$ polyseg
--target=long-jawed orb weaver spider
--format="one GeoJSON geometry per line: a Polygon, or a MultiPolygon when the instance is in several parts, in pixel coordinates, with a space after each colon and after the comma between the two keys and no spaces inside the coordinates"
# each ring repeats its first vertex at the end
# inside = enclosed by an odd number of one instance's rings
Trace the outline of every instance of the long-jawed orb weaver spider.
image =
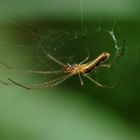
{"type": "MultiPolygon", "coordinates": [[[[97,70],[95,69],[102,66],[105,67],[109,67],[112,65],[108,64],[102,64],[102,62],[103,62],[109,58],[110,54],[107,52],[102,52],[97,58],[90,62],[86,63],[83,62],[87,61],[88,57],[84,60],[81,63],[72,65],[68,64],[64,64],[56,59],[52,56],[49,53],[48,56],[49,58],[59,64],[63,66],[63,71],[66,74],[56,79],[52,80],[51,81],[39,84],[34,84],[30,85],[20,84],[14,81],[10,78],[9,77],[9,81],[19,86],[31,90],[29,89],[43,88],[52,87],[60,84],[68,79],[74,75],[78,75],[80,80],[81,85],[83,85],[84,84],[82,79],[81,76],[82,75],[90,80],[98,86],[101,87],[110,88],[114,88],[109,86],[101,84],[90,77],[89,74],[95,70],[97,70]]],[[[46,74],[54,73],[58,73],[63,72],[60,70],[56,71],[28,71],[29,73],[46,74]]],[[[6,85],[10,85],[10,83],[7,83],[2,81],[0,82],[6,85]]]]}
{"type": "MultiPolygon", "coordinates": [[[[64,75],[56,79],[46,82],[39,84],[21,84],[15,81],[10,78],[8,79],[11,83],[8,83],[0,80],[1,83],[7,85],[11,85],[12,83],[14,84],[29,90],[33,89],[46,88],[56,86],[60,84],[65,81],[71,77],[75,75],[78,75],[80,80],[80,82],[83,87],[84,84],[81,75],[84,77],[85,77],[98,86],[102,88],[108,88],[113,89],[115,88],[117,84],[113,86],[110,86],[102,84],[98,82],[90,77],[91,72],[94,72],[97,68],[101,67],[105,67],[110,68],[111,66],[114,62],[115,61],[123,55],[125,47],[125,41],[123,41],[123,47],[122,51],[121,51],[117,54],[115,58],[112,62],[107,64],[104,64],[102,63],[109,59],[110,53],[108,52],[103,52],[98,56],[96,58],[89,62],[85,63],[88,59],[90,57],[88,57],[78,64],[73,64],[73,65],[66,63],[68,64],[65,64],[58,60],[56,58],[49,54],[46,54],[49,59],[50,59],[61,66],[62,66],[62,68],[61,70],[51,71],[25,71],[29,73],[42,74],[58,74],[63,72],[64,74],[64,75]]],[[[9,66],[3,63],[0,63],[1,64],[8,68],[8,69],[13,69],[9,66]]]]}

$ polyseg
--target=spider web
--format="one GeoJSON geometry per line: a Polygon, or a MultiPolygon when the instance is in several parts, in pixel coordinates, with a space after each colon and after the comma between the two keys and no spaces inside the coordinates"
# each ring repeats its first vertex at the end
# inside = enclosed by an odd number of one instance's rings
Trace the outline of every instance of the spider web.
{"type": "MultiPolygon", "coordinates": [[[[122,65],[122,61],[115,63],[114,59],[118,56],[120,52],[122,52],[125,46],[123,44],[123,38],[121,34],[121,31],[117,22],[107,22],[100,19],[89,22],[86,23],[84,15],[83,6],[83,0],[80,1],[81,18],[80,25],[78,22],[72,23],[64,23],[57,25],[49,24],[44,22],[24,23],[16,22],[12,20],[8,20],[7,25],[1,26],[0,45],[0,56],[1,64],[6,64],[1,71],[6,73],[10,73],[8,77],[13,77],[17,79],[23,79],[19,76],[26,74],[29,77],[37,76],[37,82],[39,78],[40,79],[46,81],[46,80],[56,78],[64,74],[63,73],[58,75],[54,74],[55,75],[40,76],[42,75],[30,75],[22,70],[31,70],[52,71],[62,69],[60,65],[51,60],[47,57],[47,53],[51,55],[59,61],[65,64],[67,63],[72,64],[78,64],[88,56],[89,57],[88,61],[92,61],[103,52],[109,52],[111,55],[108,63],[114,61],[114,66],[110,69],[105,69],[105,68],[97,70],[93,77],[99,81],[104,81],[104,79],[108,79],[109,83],[113,83],[114,79],[111,77],[118,77],[117,72],[121,73],[122,65]],[[15,69],[20,70],[14,72],[6,68],[10,66],[15,69]]],[[[129,54],[127,47],[126,50],[128,52],[123,54],[126,61],[129,54]]],[[[134,56],[136,56],[136,64],[137,62],[137,57],[138,53],[134,56]]],[[[137,49],[137,45],[135,48],[137,49]]],[[[33,80],[34,83],[34,77],[33,80]]]]}
{"type": "MultiPolygon", "coordinates": [[[[92,25],[85,25],[85,28],[83,26],[82,29],[77,25],[72,25],[68,27],[58,27],[60,28],[52,27],[47,27],[46,25],[32,24],[24,24],[17,23],[13,21],[10,21],[10,27],[9,25],[2,29],[6,29],[4,31],[6,38],[4,42],[3,39],[0,43],[1,61],[5,64],[14,68],[19,69],[19,70],[19,72],[10,72],[13,78],[14,74],[14,78],[22,75],[25,73],[22,71],[20,73],[20,70],[37,70],[49,71],[58,70],[62,68],[62,67],[51,60],[47,56],[47,54],[51,54],[55,58],[65,64],[67,63],[72,64],[78,64],[88,56],[90,61],[94,59],[100,54],[105,51],[110,52],[111,56],[110,60],[112,60],[119,52],[122,48],[122,42],[118,42],[117,34],[115,34],[115,23],[107,23],[107,26],[102,22],[98,20],[97,22],[93,22],[92,25]],[[84,35],[83,32],[83,28],[84,28],[84,35]]],[[[46,77],[51,77],[55,78],[61,75],[50,75],[46,77]]]]}

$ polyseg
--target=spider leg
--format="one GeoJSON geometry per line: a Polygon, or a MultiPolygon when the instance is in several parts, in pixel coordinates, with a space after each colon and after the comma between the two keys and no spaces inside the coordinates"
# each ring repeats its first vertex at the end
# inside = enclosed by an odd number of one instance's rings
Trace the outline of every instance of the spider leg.
{"type": "MultiPolygon", "coordinates": [[[[53,80],[51,80],[47,82],[43,83],[51,86],[53,84],[59,83],[61,80],[63,83],[63,79],[65,82],[65,79],[67,79],[71,77],[73,75],[69,74],[70,75],[64,75],[53,80]]],[[[41,83],[41,85],[42,85],[42,84],[41,83]]]]}
{"type": "Polygon", "coordinates": [[[23,72],[31,74],[58,74],[63,72],[63,70],[62,69],[54,71],[47,71],[33,70],[25,70],[12,68],[12,67],[2,62],[0,62],[0,64],[7,68],[8,69],[14,71],[23,72]]]}
{"type": "Polygon", "coordinates": [[[86,62],[89,58],[89,56],[88,56],[78,64],[80,65],[86,62]]]}
{"type": "Polygon", "coordinates": [[[51,59],[53,61],[62,66],[64,66],[64,64],[55,58],[51,55],[47,53],[46,52],[47,57],[51,59]]]}
{"type": "Polygon", "coordinates": [[[39,71],[30,70],[26,71],[27,73],[40,74],[56,74],[64,72],[62,70],[50,71],[39,71]]]}
{"type": "Polygon", "coordinates": [[[31,89],[23,85],[16,82],[9,78],[8,80],[12,83],[10,83],[0,80],[0,84],[1,83],[4,85],[9,86],[14,84],[19,86],[28,90],[29,90],[31,89]]]}
{"type": "Polygon", "coordinates": [[[102,88],[112,89],[116,88],[114,86],[110,86],[102,84],[96,81],[86,74],[87,75],[83,75],[91,81],[98,86],[102,88]]]}
{"type": "Polygon", "coordinates": [[[4,85],[12,85],[10,83],[0,80],[0,83],[4,85]]]}
{"type": "Polygon", "coordinates": [[[78,74],[80,81],[80,82],[83,87],[84,84],[81,76],[79,72],[78,74]]]}
{"type": "MultiPolygon", "coordinates": [[[[34,89],[38,89],[51,87],[56,86],[60,84],[71,77],[73,75],[66,75],[62,76],[56,79],[52,80],[48,82],[46,82],[39,84],[21,84],[9,78],[9,81],[14,84],[21,87],[29,90],[34,89]]],[[[5,83],[7,82],[0,81],[2,83],[6,85],[10,85],[10,83],[5,83]]]]}
{"type": "MultiPolygon", "coordinates": [[[[12,83],[19,86],[28,90],[29,90],[31,89],[21,84],[16,82],[9,78],[8,80],[12,83]]],[[[7,84],[10,85],[10,84],[11,83],[7,84]]]]}

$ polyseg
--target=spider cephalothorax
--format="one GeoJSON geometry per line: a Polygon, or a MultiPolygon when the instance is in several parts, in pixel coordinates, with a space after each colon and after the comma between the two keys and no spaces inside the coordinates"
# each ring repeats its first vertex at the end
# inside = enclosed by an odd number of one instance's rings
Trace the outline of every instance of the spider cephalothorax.
{"type": "Polygon", "coordinates": [[[77,64],[71,65],[67,63],[67,64],[64,65],[64,73],[72,73],[76,70],[77,64]]]}

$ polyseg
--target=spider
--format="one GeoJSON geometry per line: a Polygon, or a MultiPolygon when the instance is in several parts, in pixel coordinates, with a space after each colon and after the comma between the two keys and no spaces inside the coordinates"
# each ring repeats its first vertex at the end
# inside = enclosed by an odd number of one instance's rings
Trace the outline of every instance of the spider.
{"type": "MultiPolygon", "coordinates": [[[[46,53],[46,55],[49,59],[58,64],[62,67],[62,69],[54,71],[36,71],[30,70],[26,71],[27,73],[42,74],[46,75],[47,74],[58,74],[63,73],[64,75],[59,77],[59,78],[46,82],[42,83],[32,84],[21,84],[15,81],[10,78],[8,78],[9,82],[5,82],[1,80],[0,81],[1,83],[5,85],[9,85],[14,84],[29,90],[34,89],[44,88],[57,86],[58,85],[65,81],[71,77],[75,75],[78,75],[80,80],[81,85],[82,85],[83,87],[84,83],[82,79],[82,76],[88,79],[99,87],[104,88],[108,88],[113,89],[118,85],[111,86],[105,85],[98,82],[92,78],[90,76],[91,73],[96,71],[97,69],[98,68],[103,67],[110,68],[114,62],[124,54],[125,48],[125,40],[123,40],[123,43],[121,51],[117,52],[117,53],[113,60],[109,63],[103,63],[110,58],[110,53],[108,52],[103,52],[96,57],[96,58],[89,62],[85,63],[89,58],[89,56],[87,57],[82,61],[78,64],[71,64],[67,63],[65,64],[60,61],[54,57],[50,54],[46,53]]],[[[16,70],[14,69],[8,65],[2,62],[0,62],[0,64],[11,70],[16,70]]]]}
{"type": "MultiPolygon", "coordinates": [[[[101,67],[105,67],[110,68],[114,61],[118,59],[119,57],[123,55],[124,49],[119,53],[111,63],[105,64],[103,63],[109,58],[110,54],[109,52],[103,52],[96,57],[96,58],[89,62],[85,63],[89,58],[90,57],[88,57],[78,64],[73,64],[73,65],[66,63],[68,64],[65,64],[58,60],[56,58],[49,54],[47,54],[47,57],[53,61],[61,66],[62,66],[62,68],[61,70],[53,71],[27,71],[28,73],[43,74],[58,74],[63,72],[64,74],[64,75],[59,77],[59,78],[46,82],[39,84],[21,84],[15,81],[10,78],[8,80],[12,83],[3,82],[5,81],[0,81],[2,83],[6,85],[14,84],[29,90],[34,89],[44,88],[57,86],[58,85],[65,81],[71,77],[75,75],[78,75],[80,80],[80,82],[83,87],[84,84],[81,75],[86,78],[90,80],[92,82],[98,86],[102,88],[109,88],[113,89],[116,87],[114,86],[110,86],[102,84],[91,78],[90,75],[93,72],[98,68],[101,67]]],[[[0,63],[9,69],[13,69],[11,67],[3,63],[0,63]]],[[[125,40],[124,43],[125,45],[125,40]]]]}

